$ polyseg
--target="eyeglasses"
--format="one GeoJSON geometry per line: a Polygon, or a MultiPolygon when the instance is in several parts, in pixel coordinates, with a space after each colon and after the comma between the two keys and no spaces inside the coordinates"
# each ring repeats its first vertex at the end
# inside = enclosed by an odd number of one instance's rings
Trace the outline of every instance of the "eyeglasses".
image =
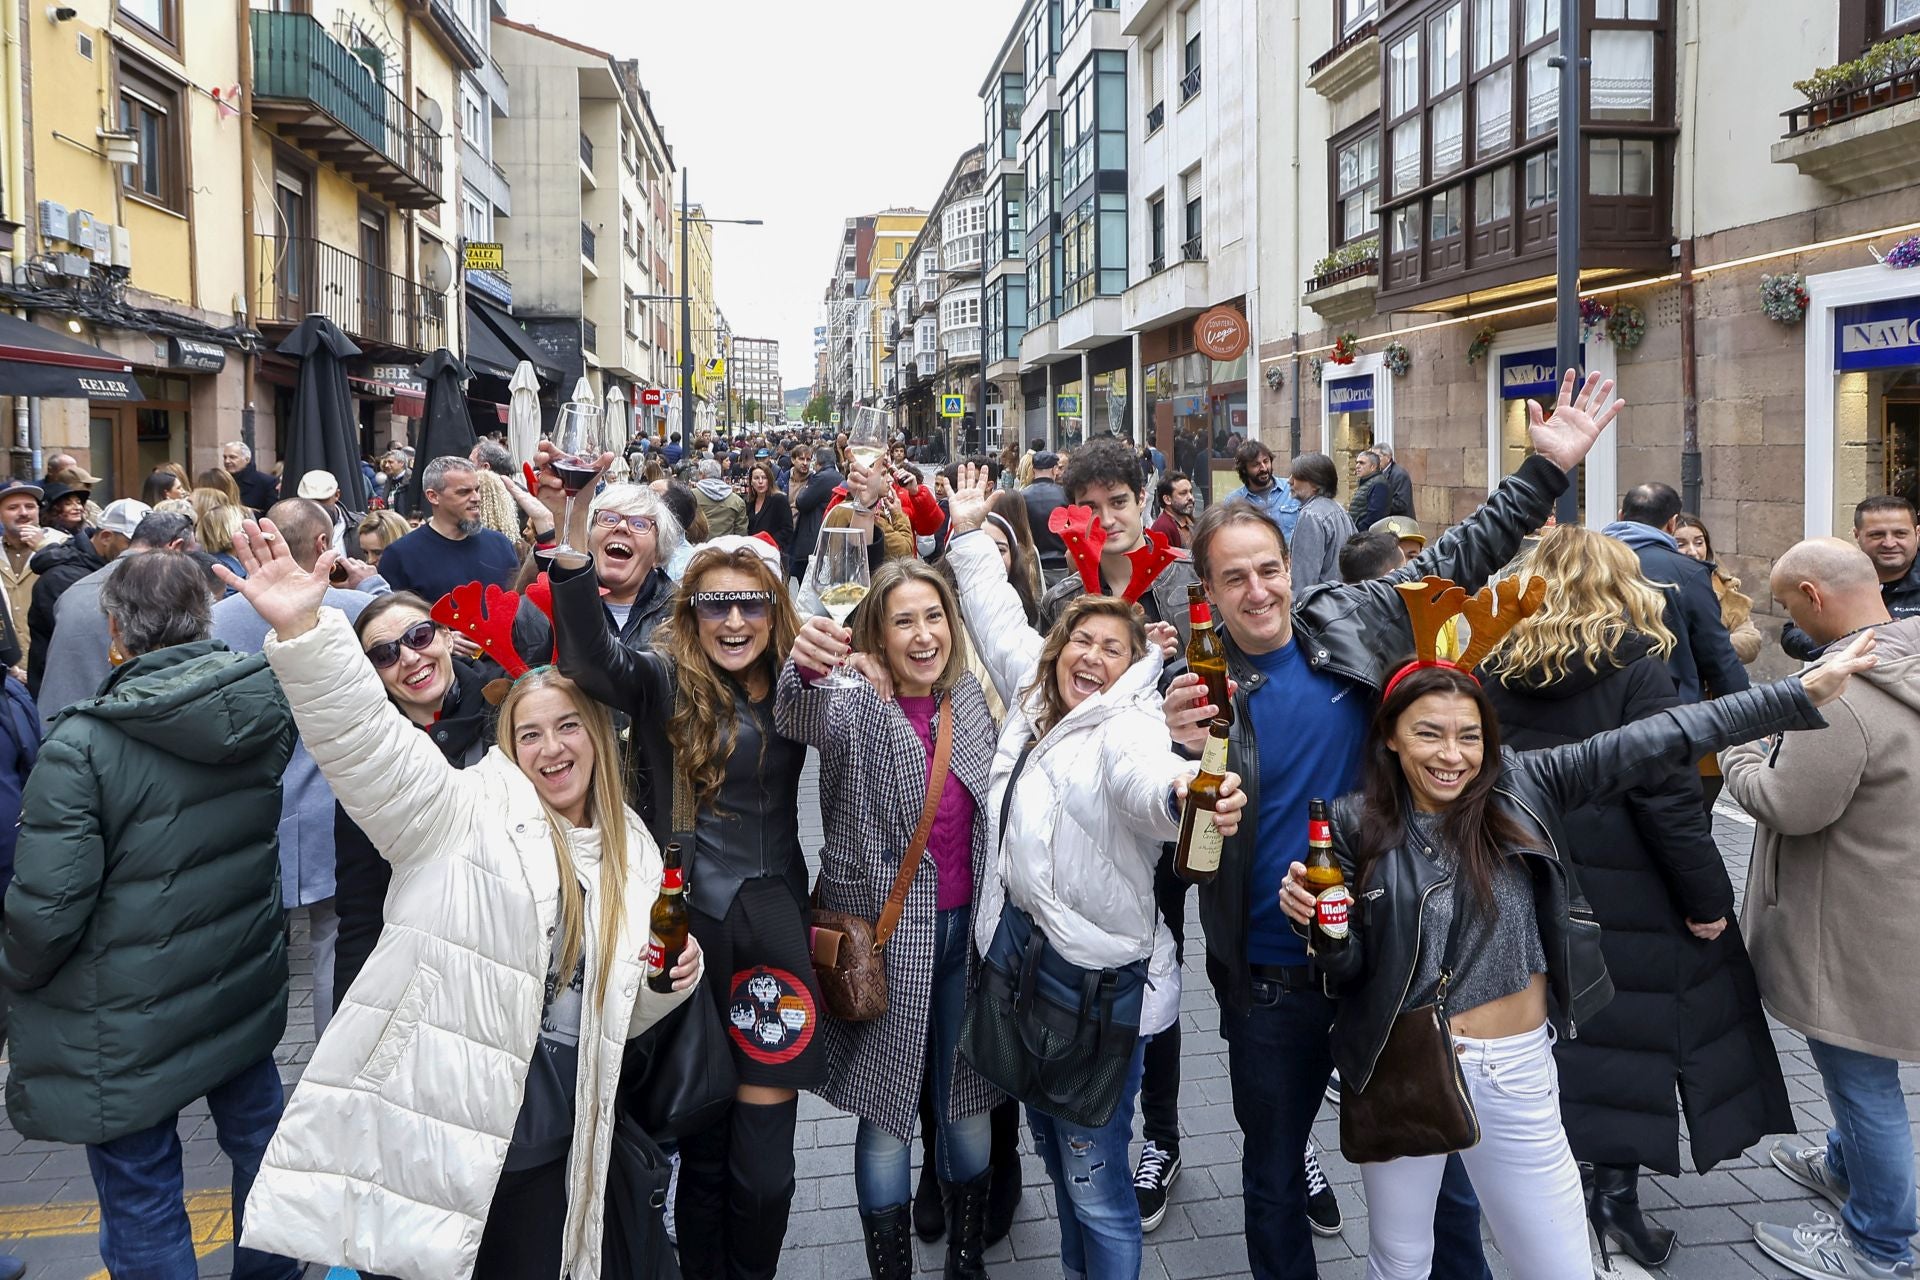
{"type": "Polygon", "coordinates": [[[402,645],[417,652],[423,652],[433,644],[440,630],[440,624],[429,619],[418,622],[404,632],[396,639],[377,644],[365,650],[365,655],[376,670],[385,670],[395,665],[401,657],[402,645]]]}
{"type": "Polygon", "coordinates": [[[691,602],[700,621],[714,623],[726,621],[734,609],[738,609],[743,620],[749,622],[763,622],[769,615],[774,597],[770,591],[712,591],[694,593],[691,602]]]}
{"type": "Polygon", "coordinates": [[[623,523],[635,533],[643,535],[654,533],[657,526],[652,518],[642,515],[628,515],[610,510],[604,510],[594,514],[594,520],[599,526],[609,529],[618,528],[623,523]]]}

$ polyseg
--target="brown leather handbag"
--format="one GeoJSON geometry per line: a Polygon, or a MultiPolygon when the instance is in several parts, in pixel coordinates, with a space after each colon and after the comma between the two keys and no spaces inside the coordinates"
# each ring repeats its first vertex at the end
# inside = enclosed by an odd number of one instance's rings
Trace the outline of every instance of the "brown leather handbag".
{"type": "Polygon", "coordinates": [[[810,918],[813,964],[827,1014],[844,1022],[874,1021],[885,1014],[889,1005],[883,952],[903,913],[910,887],[926,848],[949,770],[953,716],[950,701],[939,709],[939,720],[923,810],[877,923],[870,923],[864,917],[819,907],[818,883],[810,918]]]}
{"type": "Polygon", "coordinates": [[[1447,991],[1460,966],[1462,922],[1467,904],[1464,872],[1456,866],[1452,898],[1454,910],[1434,1001],[1402,1012],[1395,1019],[1365,1087],[1357,1090],[1350,1082],[1345,1084],[1340,1117],[1341,1154],[1354,1163],[1381,1162],[1398,1158],[1449,1154],[1475,1146],[1482,1137],[1477,1115],[1453,1041],[1446,1006],[1447,991]]]}

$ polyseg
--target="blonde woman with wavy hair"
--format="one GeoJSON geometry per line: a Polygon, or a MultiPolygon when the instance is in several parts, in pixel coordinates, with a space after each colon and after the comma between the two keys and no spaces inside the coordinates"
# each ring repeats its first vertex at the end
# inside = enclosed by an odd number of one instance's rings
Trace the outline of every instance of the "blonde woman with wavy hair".
{"type": "Polygon", "coordinates": [[[601,1273],[614,1108],[627,1044],[687,996],[703,968],[699,941],[690,941],[664,994],[649,985],[645,956],[651,907],[661,888],[663,864],[649,832],[623,801],[611,715],[551,667],[531,670],[514,682],[500,706],[495,749],[462,770],[391,701],[374,662],[341,612],[321,607],[337,552],[323,552],[311,572],[301,569],[271,521],[245,524],[234,546],[247,576],[221,572],[273,629],[265,650],[310,751],[350,817],[393,868],[379,941],[329,1024],[275,1133],[247,1202],[245,1246],[368,1272],[478,1280],[597,1280],[601,1273]]]}
{"type": "MultiPolygon", "coordinates": [[[[1692,765],[1664,764],[1614,801],[1584,806],[1567,814],[1568,855],[1601,927],[1601,948],[1618,994],[1614,1002],[1557,1047],[1563,1121],[1575,1160],[1595,1165],[1588,1193],[1589,1217],[1605,1249],[1621,1249],[1645,1266],[1659,1266],[1671,1250],[1674,1234],[1642,1219],[1637,1191],[1639,1169],[1679,1173],[1678,1112],[1685,1106],[1694,1167],[1701,1172],[1748,1149],[1765,1134],[1791,1131],[1793,1119],[1746,953],[1733,918],[1734,894],[1702,806],[1699,780],[1692,765]]],[[[1665,660],[1676,640],[1661,624],[1664,596],[1641,574],[1637,557],[1625,544],[1583,527],[1560,525],[1543,536],[1521,570],[1547,581],[1547,604],[1513,630],[1482,672],[1506,743],[1520,752],[1576,742],[1665,711],[1680,702],[1665,660]]]]}
{"type": "MultiPolygon", "coordinates": [[[[646,646],[620,639],[606,623],[593,553],[555,554],[550,575],[558,665],[586,694],[625,714],[646,755],[650,823],[683,843],[691,930],[703,947],[714,975],[710,988],[731,1039],[738,1088],[731,1114],[711,1130],[683,1138],[677,1210],[680,1262],[689,1280],[771,1280],[777,1267],[795,1184],[793,1155],[798,1091],[816,1089],[826,1080],[822,1011],[808,946],[807,875],[798,826],[798,786],[806,748],[775,730],[774,689],[799,627],[774,544],[729,534],[701,544],[688,563],[667,619],[646,646]]],[[[541,497],[560,516],[564,494],[544,441],[536,455],[541,497]]],[[[566,545],[590,548],[585,503],[579,503],[566,545]]]]}

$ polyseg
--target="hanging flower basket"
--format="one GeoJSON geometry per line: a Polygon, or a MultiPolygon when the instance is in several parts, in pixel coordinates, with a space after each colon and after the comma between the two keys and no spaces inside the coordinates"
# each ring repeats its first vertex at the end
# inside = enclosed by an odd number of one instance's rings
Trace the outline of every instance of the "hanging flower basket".
{"type": "Polygon", "coordinates": [[[1905,239],[1898,243],[1885,256],[1876,255],[1884,266],[1894,269],[1909,269],[1920,265],[1920,234],[1905,239]]]}
{"type": "Polygon", "coordinates": [[[1412,365],[1411,351],[1401,342],[1395,341],[1390,343],[1383,349],[1382,356],[1384,365],[1394,377],[1405,377],[1412,365]]]}
{"type": "Polygon", "coordinates": [[[1606,335],[1619,350],[1631,350],[1637,347],[1645,337],[1646,319],[1643,311],[1637,305],[1622,302],[1614,306],[1606,324],[1606,335]]]}
{"type": "Polygon", "coordinates": [[[1760,286],[1760,292],[1764,315],[1782,325],[1792,326],[1801,322],[1809,306],[1809,298],[1801,273],[1785,273],[1778,275],[1763,275],[1760,286]]]}
{"type": "Polygon", "coordinates": [[[1580,305],[1582,336],[1583,341],[1590,339],[1598,332],[1604,332],[1614,309],[1608,304],[1597,299],[1589,298],[1581,300],[1580,305]]]}
{"type": "Polygon", "coordinates": [[[1324,379],[1324,371],[1326,362],[1324,358],[1318,355],[1310,357],[1309,364],[1311,374],[1316,385],[1321,384],[1324,379]]]}
{"type": "Polygon", "coordinates": [[[1339,336],[1333,345],[1329,358],[1334,364],[1347,365],[1352,364],[1359,354],[1358,339],[1356,333],[1348,332],[1339,336]]]}
{"type": "Polygon", "coordinates": [[[1474,336],[1467,351],[1466,360],[1471,368],[1488,356],[1491,346],[1497,337],[1497,330],[1489,324],[1480,329],[1474,336]]]}

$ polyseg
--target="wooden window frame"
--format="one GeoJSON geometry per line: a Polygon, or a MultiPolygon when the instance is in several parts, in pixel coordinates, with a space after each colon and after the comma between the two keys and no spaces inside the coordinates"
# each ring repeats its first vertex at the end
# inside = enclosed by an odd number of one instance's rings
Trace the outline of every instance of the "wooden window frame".
{"type": "Polygon", "coordinates": [[[1329,249],[1335,249],[1381,232],[1381,225],[1378,215],[1381,189],[1385,181],[1386,169],[1385,145],[1380,113],[1376,112],[1363,120],[1333,135],[1328,142],[1328,183],[1329,249]],[[1363,140],[1370,132],[1376,136],[1375,215],[1372,230],[1352,237],[1345,235],[1344,203],[1340,191],[1339,158],[1341,151],[1363,140]]]}
{"type": "Polygon", "coordinates": [[[150,158],[143,154],[139,165],[118,167],[120,188],[127,198],[184,217],[188,215],[188,193],[190,187],[184,118],[186,95],[180,82],[153,65],[119,50],[114,67],[114,100],[116,125],[122,125],[122,111],[127,97],[146,103],[154,113],[163,117],[167,153],[163,176],[165,191],[160,194],[148,193],[139,183],[129,184],[126,179],[127,169],[143,169],[150,158]]]}
{"type": "Polygon", "coordinates": [[[156,28],[136,14],[127,11],[122,0],[114,0],[112,17],[115,22],[130,29],[159,47],[177,56],[182,48],[181,32],[182,0],[159,0],[162,16],[162,28],[156,28]]]}
{"type": "Polygon", "coordinates": [[[1838,52],[1842,60],[1850,60],[1858,57],[1874,44],[1903,35],[1920,33],[1920,18],[1892,27],[1883,26],[1885,0],[1838,0],[1838,52]]]}

